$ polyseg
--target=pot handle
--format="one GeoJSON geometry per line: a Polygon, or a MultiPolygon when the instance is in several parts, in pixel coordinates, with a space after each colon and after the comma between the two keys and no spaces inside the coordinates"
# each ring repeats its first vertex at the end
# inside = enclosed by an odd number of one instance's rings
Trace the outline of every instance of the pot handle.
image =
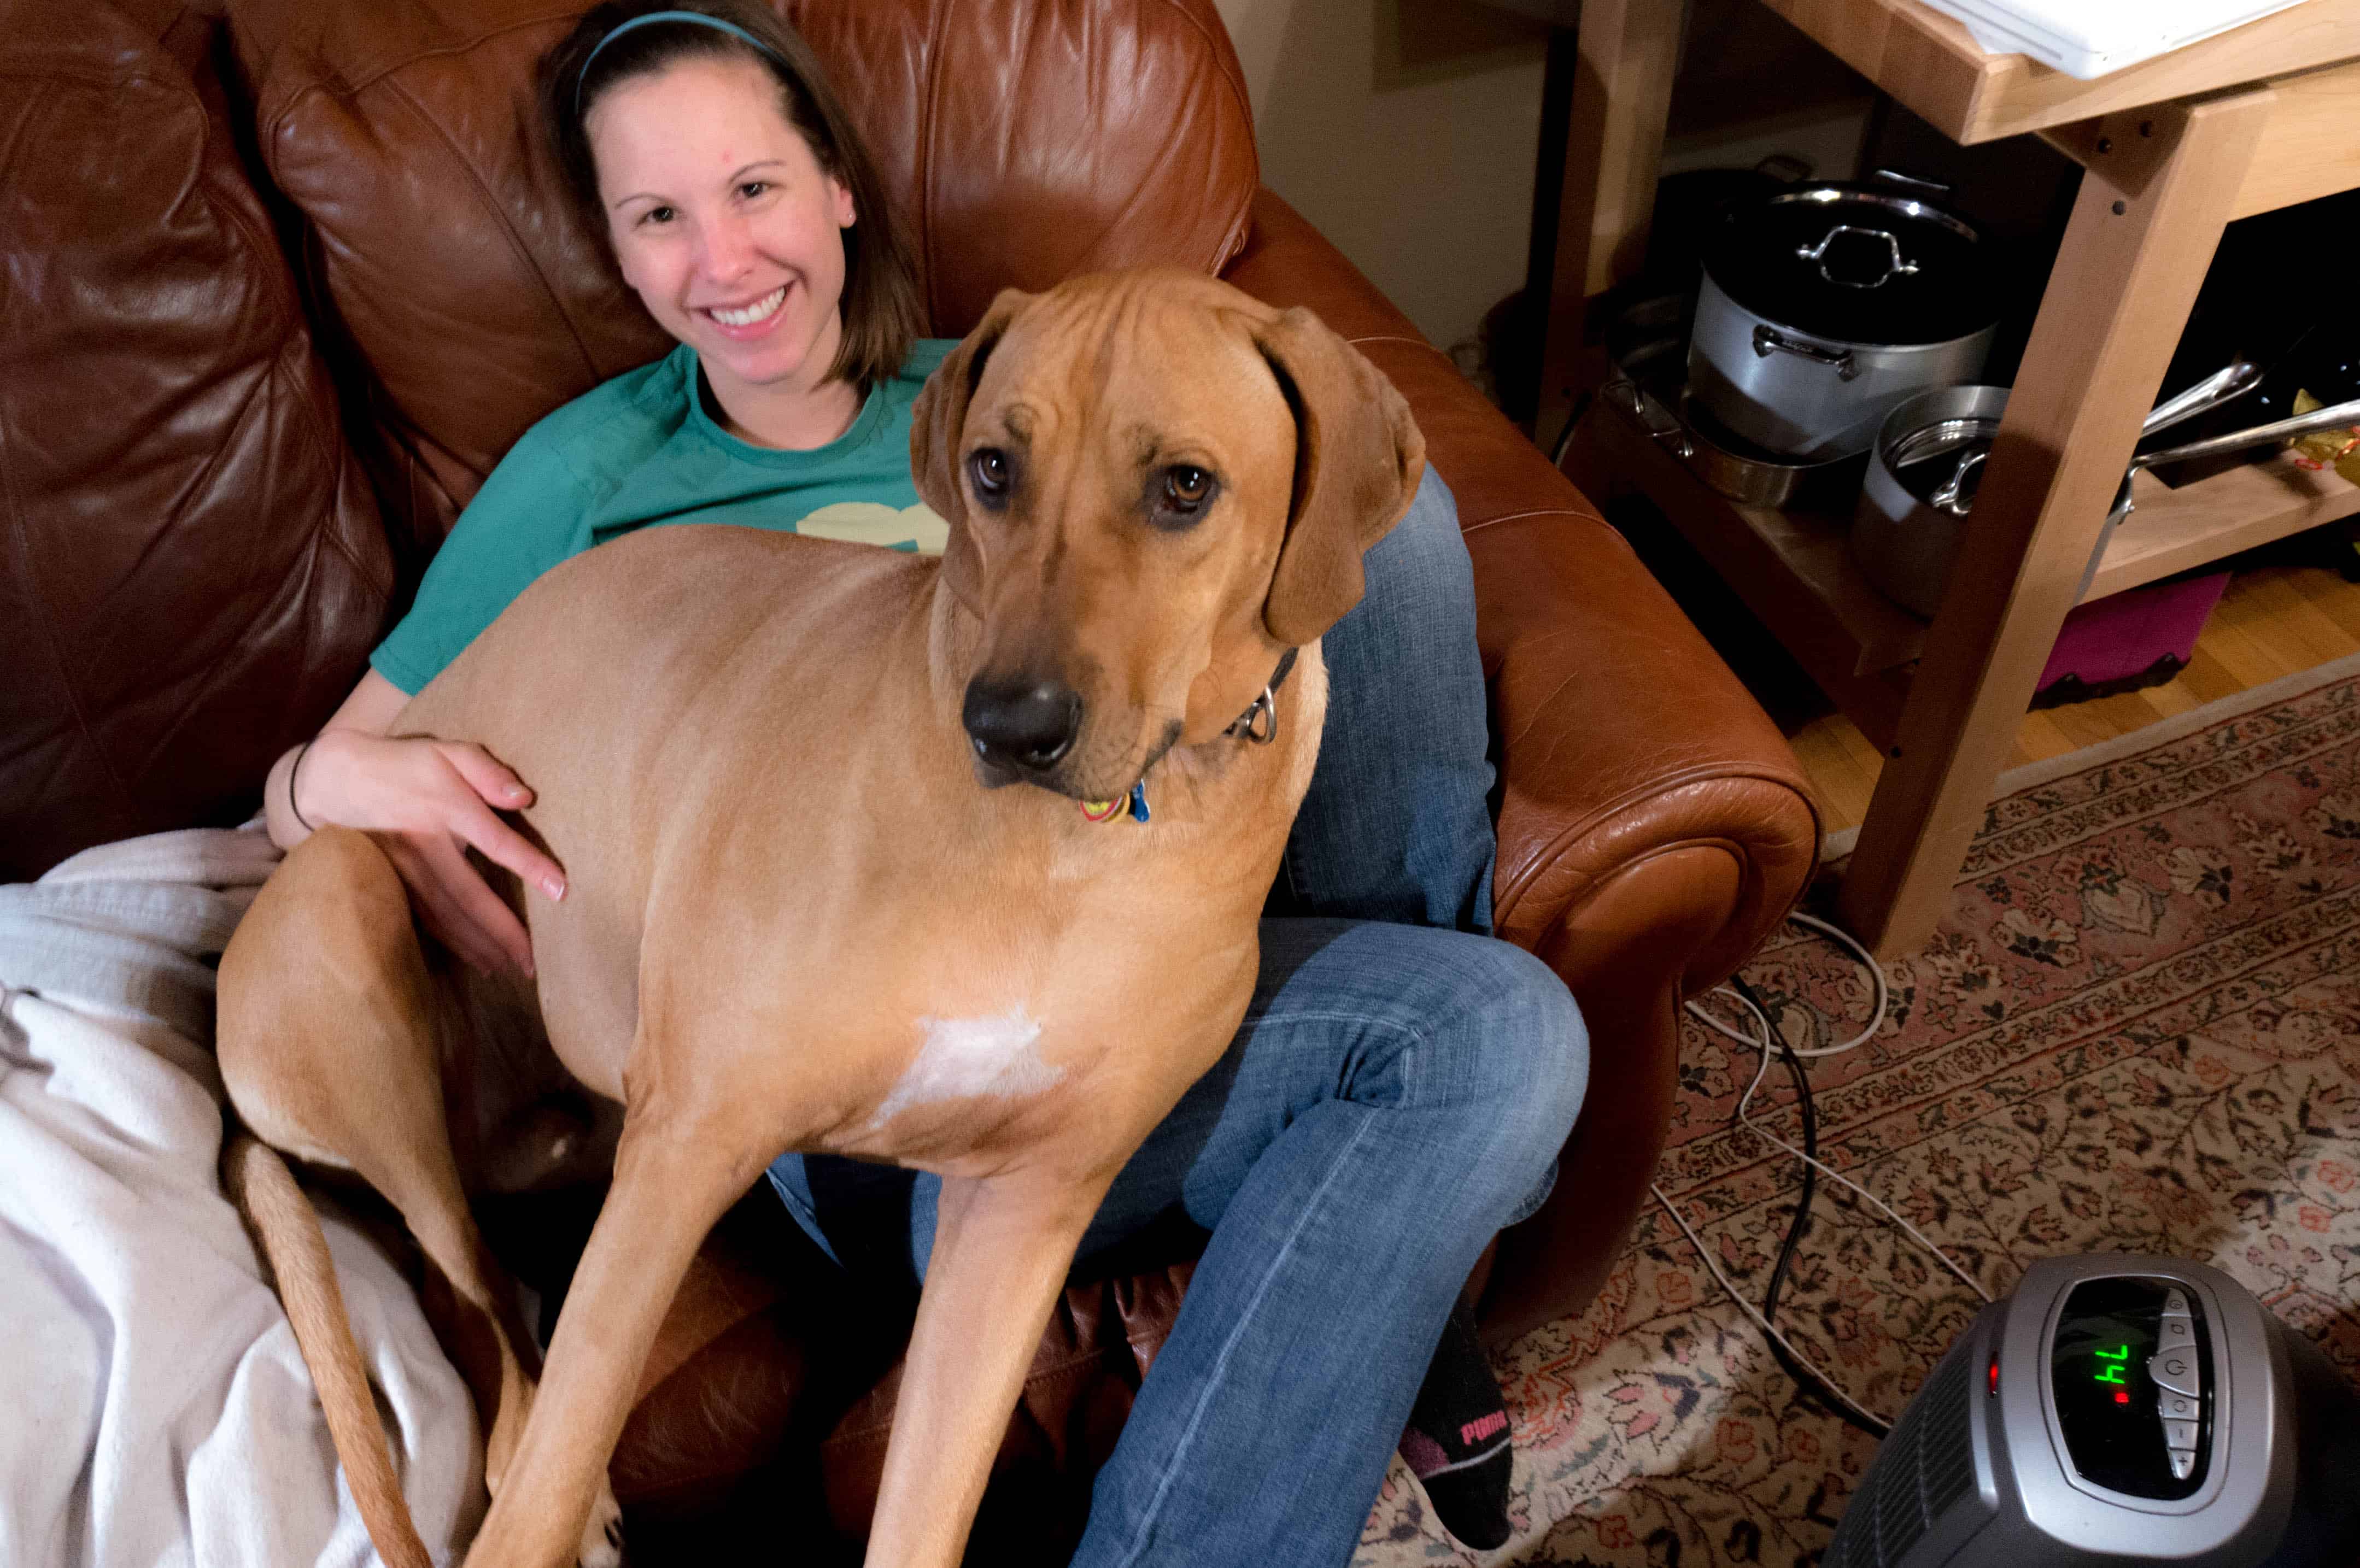
{"type": "Polygon", "coordinates": [[[1888,231],[1849,224],[1835,224],[1823,235],[1816,246],[1798,245],[1795,253],[1797,258],[1816,262],[1822,279],[1832,285],[1860,289],[1877,289],[1895,277],[1913,275],[1920,270],[1917,264],[1903,259],[1897,237],[1888,231]],[[1862,282],[1835,276],[1829,268],[1826,253],[1838,235],[1853,234],[1885,241],[1888,250],[1884,270],[1873,281],[1862,282]]]}
{"type": "Polygon", "coordinates": [[[1644,433],[1683,463],[1693,455],[1694,446],[1682,422],[1665,409],[1627,376],[1619,376],[1601,388],[1600,397],[1633,421],[1644,433]]]}
{"type": "Polygon", "coordinates": [[[1961,503],[1966,479],[1987,460],[1988,447],[1970,447],[1960,459],[1952,473],[1939,485],[1928,498],[1930,505],[1953,516],[1963,517],[1968,515],[1972,502],[1961,503]]]}
{"type": "Polygon", "coordinates": [[[2131,471],[2225,453],[2327,430],[2360,425],[2360,399],[2354,399],[2235,432],[2135,456],[2128,465],[2131,471]]]}
{"type": "Polygon", "coordinates": [[[1892,167],[1878,167],[1869,177],[1872,181],[1883,182],[1939,199],[1947,200],[1954,194],[1955,187],[1950,183],[1912,175],[1892,167]]]}
{"type": "Polygon", "coordinates": [[[1852,351],[1834,352],[1789,339],[1772,327],[1758,324],[1752,330],[1752,346],[1757,356],[1767,357],[1772,352],[1779,352],[1833,368],[1841,381],[1854,380],[1861,372],[1852,351]]]}

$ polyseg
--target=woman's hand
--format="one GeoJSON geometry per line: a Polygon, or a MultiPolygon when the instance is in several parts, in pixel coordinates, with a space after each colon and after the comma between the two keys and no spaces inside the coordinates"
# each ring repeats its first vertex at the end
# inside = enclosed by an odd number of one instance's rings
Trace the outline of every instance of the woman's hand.
{"type": "Polygon", "coordinates": [[[395,738],[333,725],[310,743],[293,777],[293,803],[300,819],[312,828],[330,822],[370,832],[379,839],[410,892],[414,908],[432,933],[468,963],[490,974],[512,967],[530,976],[534,972],[529,937],[520,920],[466,859],[469,845],[553,899],[564,896],[563,869],[497,813],[530,805],[532,795],[514,773],[477,746],[421,738],[395,738]]]}

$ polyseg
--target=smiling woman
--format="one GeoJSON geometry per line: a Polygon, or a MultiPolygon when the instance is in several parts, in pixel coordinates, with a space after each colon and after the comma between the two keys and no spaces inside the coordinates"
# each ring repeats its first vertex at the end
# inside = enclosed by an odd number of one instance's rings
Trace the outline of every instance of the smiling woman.
{"type": "Polygon", "coordinates": [[[530,789],[480,748],[387,735],[401,707],[541,572],[578,551],[648,525],[692,520],[791,529],[821,512],[821,531],[840,532],[852,506],[867,541],[939,550],[942,530],[921,506],[907,466],[909,409],[948,343],[918,340],[922,318],[912,265],[871,160],[801,38],[765,8],[716,0],[672,10],[620,0],[592,10],[543,61],[538,91],[547,130],[583,218],[607,238],[625,279],[679,347],[658,364],[612,381],[542,420],[494,471],[436,558],[411,612],[371,657],[372,669],[315,740],[281,757],[265,792],[273,837],[289,846],[325,822],[382,833],[430,931],[479,968],[531,970],[524,924],[465,860],[470,848],[552,899],[563,896],[563,871],[496,815],[530,803],[530,789]]]}
{"type": "Polygon", "coordinates": [[[843,334],[838,306],[846,269],[842,233],[857,221],[850,190],[823,166],[801,134],[775,112],[768,71],[748,60],[688,60],[661,72],[623,81],[599,98],[586,119],[608,234],[625,278],[668,332],[695,349],[727,430],[759,444],[796,450],[820,446],[844,433],[859,408],[859,391],[834,374],[843,334]]]}
{"type": "Polygon", "coordinates": [[[760,6],[664,10],[613,3],[592,11],[543,64],[541,103],[574,199],[594,227],[606,234],[626,280],[668,333],[700,351],[710,391],[733,432],[762,445],[807,450],[844,434],[869,387],[895,374],[922,324],[912,267],[872,162],[803,39],[760,6]]]}

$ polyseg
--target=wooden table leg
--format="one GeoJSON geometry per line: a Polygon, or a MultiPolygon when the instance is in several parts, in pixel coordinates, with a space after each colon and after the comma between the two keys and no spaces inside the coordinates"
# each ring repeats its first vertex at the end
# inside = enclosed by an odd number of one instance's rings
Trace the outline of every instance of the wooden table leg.
{"type": "Polygon", "coordinates": [[[2109,509],[2127,460],[2248,169],[2274,95],[2266,88],[2190,105],[2161,105],[2108,120],[2105,143],[2092,139],[2088,169],[1986,472],[1949,593],[1935,621],[1837,903],[1844,922],[1881,957],[1919,947],[1950,907],[1955,880],[2109,509]]]}
{"type": "Polygon", "coordinates": [[[1666,0],[1583,0],[1579,21],[1579,67],[1572,99],[1534,433],[1546,451],[1563,430],[1582,382],[1586,304],[1590,298],[1637,272],[1644,257],[1680,47],[1683,6],[1666,0]]]}

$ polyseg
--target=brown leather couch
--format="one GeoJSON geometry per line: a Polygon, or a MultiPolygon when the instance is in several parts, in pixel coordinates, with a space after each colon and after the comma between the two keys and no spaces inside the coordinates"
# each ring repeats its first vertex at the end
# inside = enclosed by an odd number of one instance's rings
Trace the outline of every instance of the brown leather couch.
{"type": "MultiPolygon", "coordinates": [[[[583,0],[0,0],[0,878],[26,878],[91,843],[246,815],[272,757],[325,718],[469,495],[513,439],[546,410],[669,346],[566,208],[529,113],[530,70],[583,0]]],[[[791,0],[787,7],[835,72],[912,222],[934,332],[964,332],[1002,285],[1039,287],[1079,270],[1163,261],[1215,271],[1272,303],[1310,305],[1397,382],[1459,499],[1474,566],[1501,780],[1496,912],[1501,933],[1547,960],[1580,999],[1594,1041],[1590,1094],[1549,1205],[1501,1239],[1480,1286],[1485,1331],[1499,1340],[1582,1306],[1600,1285],[1643,1197],[1668,1123],[1678,1000],[1730,973],[1785,913],[1814,866],[1815,810],[1781,736],[1594,510],[1311,225],[1260,183],[1245,82],[1211,0],[791,0]]],[[[758,1192],[715,1236],[651,1364],[615,1475],[641,1519],[683,1520],[822,1496],[846,1531],[863,1529],[890,1412],[901,1308],[848,1291],[758,1192]]],[[[1187,1237],[1067,1293],[1011,1432],[995,1507],[1039,1560],[1111,1440],[1185,1284],[1187,1237]]],[[[519,1269],[563,1283],[563,1225],[513,1225],[519,1269]]]]}

